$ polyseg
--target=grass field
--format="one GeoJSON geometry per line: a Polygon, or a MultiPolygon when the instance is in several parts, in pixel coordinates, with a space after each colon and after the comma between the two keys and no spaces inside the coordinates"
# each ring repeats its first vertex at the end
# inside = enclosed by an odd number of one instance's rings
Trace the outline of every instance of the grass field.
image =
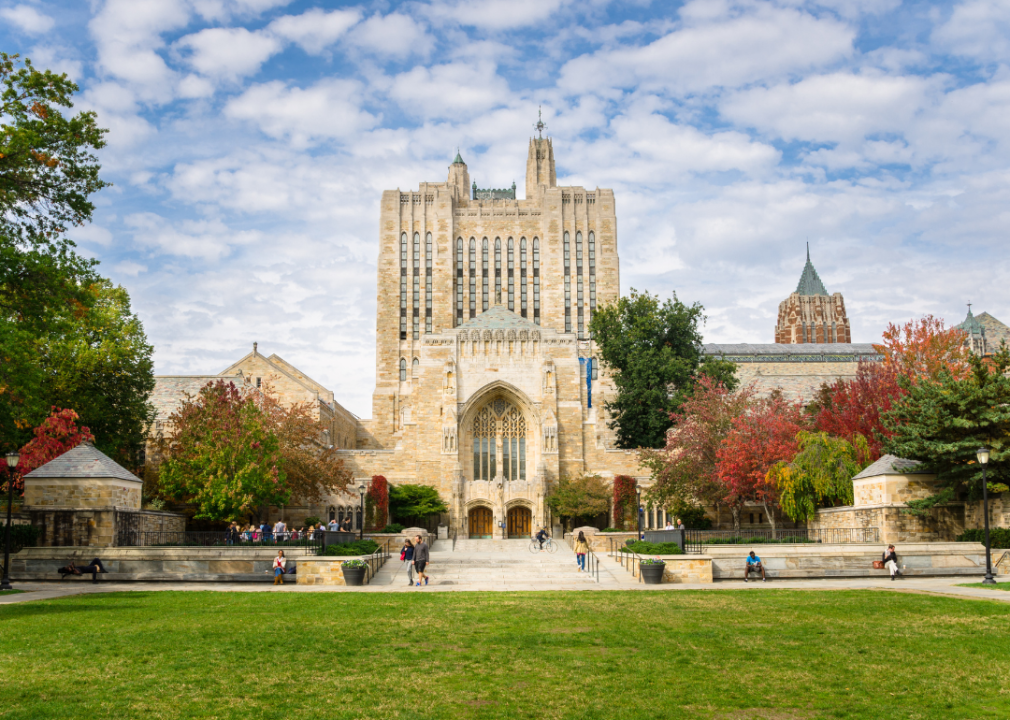
{"type": "Polygon", "coordinates": [[[791,720],[814,718],[1006,718],[1010,713],[1010,605],[989,600],[967,600],[885,591],[763,591],[400,594],[175,592],[96,594],[0,607],[0,719],[82,718],[405,719],[563,718],[586,719],[685,718],[791,720]]]}
{"type": "Polygon", "coordinates": [[[10,590],[0,590],[0,595],[10,595],[22,593],[25,591],[14,589],[10,590]]]}
{"type": "Polygon", "coordinates": [[[1010,582],[1004,580],[994,585],[990,585],[979,583],[962,584],[958,586],[965,587],[980,588],[984,589],[1004,591],[1010,591],[1010,582]]]}

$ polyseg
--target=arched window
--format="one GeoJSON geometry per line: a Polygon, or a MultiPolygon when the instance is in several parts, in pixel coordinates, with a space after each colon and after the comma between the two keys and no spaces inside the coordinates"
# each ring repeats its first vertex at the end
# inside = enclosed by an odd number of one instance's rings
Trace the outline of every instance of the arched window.
{"type": "Polygon", "coordinates": [[[406,360],[403,358],[401,358],[399,368],[399,378],[401,382],[405,382],[407,378],[406,374],[407,370],[406,360]]]}
{"type": "Polygon", "coordinates": [[[508,303],[508,309],[514,312],[514,246],[513,239],[510,237],[507,242],[507,281],[508,303]]]}
{"type": "Polygon", "coordinates": [[[412,362],[412,378],[417,378],[419,371],[419,360],[416,356],[412,362]]]}
{"type": "Polygon", "coordinates": [[[414,340],[419,339],[420,305],[420,234],[415,232],[413,236],[413,301],[412,326],[413,330],[412,335],[414,340]]]}
{"type": "Polygon", "coordinates": [[[474,419],[472,428],[473,438],[473,479],[478,480],[491,480],[500,475],[507,480],[525,480],[527,476],[526,467],[526,426],[525,419],[517,407],[503,398],[499,397],[487,403],[478,413],[474,419]],[[500,468],[496,454],[499,442],[502,449],[500,468]]]}
{"type": "Polygon", "coordinates": [[[476,315],[476,251],[475,238],[471,237],[469,245],[469,318],[473,319],[476,315]]]}
{"type": "Polygon", "coordinates": [[[432,284],[433,280],[432,273],[433,268],[432,247],[432,235],[429,231],[426,235],[425,268],[425,285],[426,289],[425,300],[425,333],[432,333],[432,299],[433,289],[432,284]]]}
{"type": "Polygon", "coordinates": [[[533,304],[534,320],[535,324],[540,325],[540,317],[541,313],[540,300],[540,260],[539,243],[538,238],[534,237],[533,242],[532,260],[533,266],[533,304]]]}
{"type": "Polygon", "coordinates": [[[501,242],[500,238],[495,238],[495,304],[497,305],[501,304],[501,284],[501,242]]]}
{"type": "Polygon", "coordinates": [[[336,509],[333,505],[328,508],[328,519],[332,521],[332,520],[336,519],[336,509]]]}
{"type": "Polygon", "coordinates": [[[520,241],[520,302],[521,316],[527,318],[527,269],[526,240],[524,236],[520,241]]]}
{"type": "Polygon", "coordinates": [[[589,277],[590,320],[596,308],[596,248],[594,232],[590,231],[588,235],[588,255],[589,277]]]}
{"type": "Polygon", "coordinates": [[[489,251],[488,238],[484,237],[482,245],[482,311],[488,310],[489,304],[489,251]]]}
{"type": "Polygon", "coordinates": [[[407,302],[407,233],[401,233],[400,251],[401,259],[400,268],[400,339],[405,341],[407,328],[406,318],[407,302]]]}
{"type": "Polygon", "coordinates": [[[583,279],[582,273],[583,265],[583,237],[581,231],[576,233],[576,260],[577,306],[576,304],[578,336],[581,340],[584,336],[584,310],[583,306],[584,302],[583,279]]]}
{"type": "Polygon", "coordinates": [[[565,332],[569,334],[572,330],[571,315],[571,267],[570,234],[566,231],[563,236],[564,287],[565,319],[565,332]]]}
{"type": "Polygon", "coordinates": [[[462,324],[463,320],[464,270],[464,260],[463,239],[460,235],[456,242],[456,258],[455,281],[455,300],[454,327],[462,324]]]}

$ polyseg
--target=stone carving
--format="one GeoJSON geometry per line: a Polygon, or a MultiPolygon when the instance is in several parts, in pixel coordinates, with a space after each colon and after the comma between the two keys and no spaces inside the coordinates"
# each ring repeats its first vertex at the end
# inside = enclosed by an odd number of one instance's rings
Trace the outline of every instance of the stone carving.
{"type": "Polygon", "coordinates": [[[480,339],[480,332],[475,329],[471,331],[471,336],[470,334],[471,341],[477,343],[480,339]]]}
{"type": "Polygon", "coordinates": [[[545,359],[543,375],[543,391],[544,395],[553,395],[555,390],[556,380],[556,370],[552,358],[549,356],[545,359]]]}
{"type": "Polygon", "coordinates": [[[504,341],[504,331],[500,329],[496,329],[494,337],[495,341],[499,342],[499,343],[504,341]]]}
{"type": "Polygon", "coordinates": [[[456,403],[453,402],[446,405],[443,419],[442,438],[442,453],[455,453],[458,449],[457,435],[458,429],[458,418],[457,414],[456,403]]]}
{"type": "Polygon", "coordinates": [[[449,359],[445,362],[443,371],[444,375],[444,394],[447,395],[455,396],[456,390],[455,364],[452,359],[449,359]]]}
{"type": "Polygon", "coordinates": [[[543,427],[544,453],[554,454],[557,453],[557,421],[556,416],[552,408],[548,405],[544,416],[543,427]]]}
{"type": "Polygon", "coordinates": [[[516,339],[516,334],[514,329],[510,329],[507,334],[507,340],[510,342],[514,342],[516,339]]]}
{"type": "Polygon", "coordinates": [[[519,339],[524,342],[528,341],[529,337],[529,331],[525,329],[521,329],[520,332],[519,339]]]}
{"type": "Polygon", "coordinates": [[[490,342],[492,339],[492,335],[490,330],[486,329],[483,334],[483,338],[484,342],[490,342]]]}
{"type": "Polygon", "coordinates": [[[531,338],[533,342],[539,342],[541,338],[539,330],[533,330],[531,334],[531,338]]]}

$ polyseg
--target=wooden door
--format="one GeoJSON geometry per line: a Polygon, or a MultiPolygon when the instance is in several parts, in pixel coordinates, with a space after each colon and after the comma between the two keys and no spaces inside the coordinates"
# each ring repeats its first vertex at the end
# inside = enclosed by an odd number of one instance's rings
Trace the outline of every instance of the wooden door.
{"type": "Polygon", "coordinates": [[[478,507],[470,511],[468,525],[469,532],[468,533],[469,538],[492,538],[493,529],[493,516],[491,510],[485,507],[478,507]]]}
{"type": "Polygon", "coordinates": [[[508,538],[526,538],[531,536],[531,529],[532,513],[530,509],[523,507],[516,507],[508,510],[507,521],[508,538]]]}

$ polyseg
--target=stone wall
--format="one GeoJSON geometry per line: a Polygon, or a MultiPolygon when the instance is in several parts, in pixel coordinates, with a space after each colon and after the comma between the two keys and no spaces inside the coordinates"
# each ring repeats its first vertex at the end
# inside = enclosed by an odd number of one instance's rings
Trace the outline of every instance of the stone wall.
{"type": "Polygon", "coordinates": [[[69,479],[46,478],[42,479],[26,478],[23,505],[26,509],[59,508],[93,508],[116,507],[124,509],[139,509],[141,504],[141,482],[105,478],[69,479]]]}
{"type": "MultiPolygon", "coordinates": [[[[323,586],[346,585],[343,573],[342,562],[346,560],[357,559],[366,559],[362,557],[357,558],[349,557],[314,557],[300,560],[298,564],[297,581],[299,585],[312,585],[323,586]]],[[[368,584],[372,577],[372,572],[370,567],[365,574],[364,584],[368,584]]]]}
{"type": "Polygon", "coordinates": [[[119,508],[108,507],[100,508],[93,507],[71,508],[29,507],[28,509],[32,524],[39,528],[38,546],[43,547],[77,546],[99,548],[113,547],[118,544],[118,533],[121,528],[145,532],[185,531],[186,519],[182,514],[157,511],[124,511],[119,508]]]}
{"type": "Polygon", "coordinates": [[[695,555],[663,556],[661,558],[666,563],[663,576],[663,583],[713,583],[712,558],[695,555]]]}
{"type": "Polygon", "coordinates": [[[845,506],[819,509],[815,517],[809,524],[810,529],[837,528],[879,528],[881,543],[925,542],[930,541],[952,541],[964,531],[964,506],[956,504],[933,509],[929,518],[922,518],[906,513],[902,506],[884,505],[864,507],[845,506]]]}

